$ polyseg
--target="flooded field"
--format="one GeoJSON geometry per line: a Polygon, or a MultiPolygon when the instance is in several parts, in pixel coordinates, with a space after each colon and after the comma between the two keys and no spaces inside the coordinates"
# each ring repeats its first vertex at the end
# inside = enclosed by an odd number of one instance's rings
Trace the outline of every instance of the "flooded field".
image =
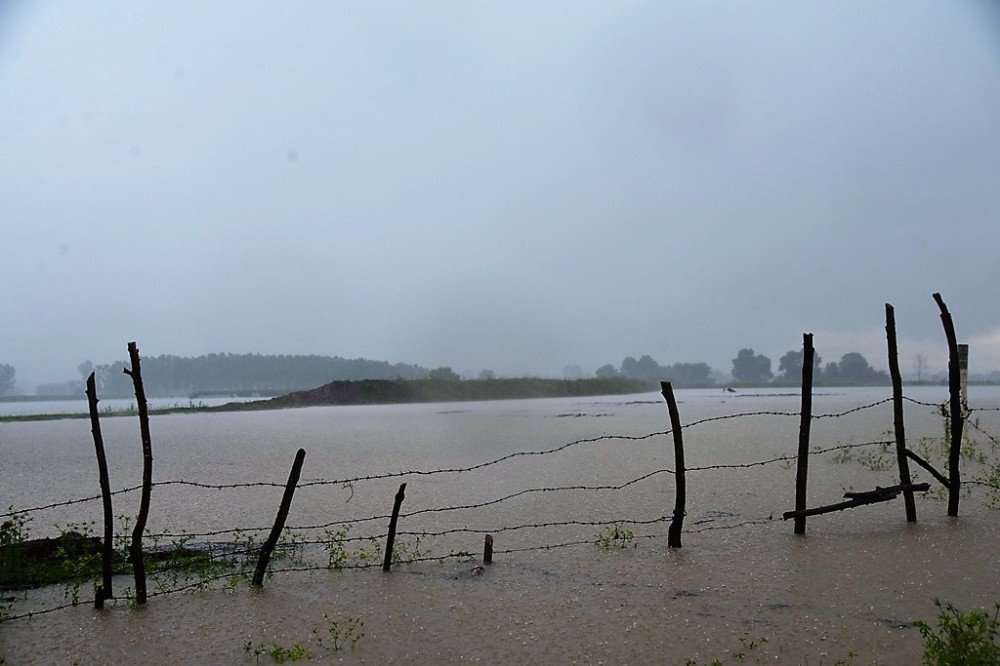
{"type": "MultiPolygon", "coordinates": [[[[621,488],[535,491],[487,506],[405,516],[407,512],[482,503],[530,489],[620,485],[674,465],[671,438],[586,440],[546,455],[519,456],[471,471],[303,486],[296,493],[288,523],[308,540],[322,532],[302,527],[351,520],[351,536],[382,535],[386,522],[357,520],[388,513],[399,482],[407,482],[399,540],[428,558],[468,550],[477,556],[399,565],[388,575],[377,569],[277,573],[260,592],[208,590],[152,598],[144,609],[131,610],[126,603],[94,612],[88,587],[79,607],[0,624],[0,655],[9,663],[110,663],[120,662],[255,663],[243,645],[301,645],[315,660],[373,662],[531,661],[569,663],[674,663],[749,660],[828,664],[854,656],[854,663],[915,663],[923,647],[912,620],[933,620],[935,596],[968,610],[1000,601],[1000,512],[986,507],[986,488],[972,487],[957,520],[945,517],[945,501],[917,495],[918,524],[905,524],[902,499],[808,519],[806,536],[795,536],[780,514],[794,507],[794,463],[688,472],[684,548],[666,548],[667,521],[674,503],[674,477],[660,472],[621,488]],[[342,629],[353,618],[365,624],[353,650],[329,648],[331,620],[342,629]],[[604,549],[592,542],[613,534],[611,525],[522,526],[550,523],[609,523],[617,520],[632,536],[604,549]],[[495,535],[494,565],[476,571],[486,531],[495,535]],[[575,541],[589,542],[545,550],[539,548],[575,541]],[[437,537],[404,534],[445,531],[437,537]]],[[[303,409],[274,412],[153,416],[154,481],[183,480],[215,484],[284,483],[296,449],[307,450],[301,484],[396,472],[470,467],[518,452],[546,451],[575,441],[609,435],[639,437],[669,429],[666,409],[658,393],[623,397],[303,409]]],[[[738,413],[777,412],[709,422],[684,429],[687,465],[747,464],[796,453],[799,396],[793,391],[678,391],[682,423],[738,413]]],[[[0,504],[22,509],[98,493],[96,462],[87,420],[0,424],[0,504]]],[[[281,487],[200,488],[165,484],[154,488],[148,531],[174,533],[269,527],[281,496],[281,487]]],[[[898,482],[894,456],[879,470],[878,446],[810,457],[809,506],[836,503],[847,489],[866,490],[898,482]],[[868,467],[856,460],[860,451],[872,452],[868,467]]],[[[812,445],[818,448],[891,439],[892,405],[885,404],[813,422],[812,445]]],[[[135,418],[104,420],[112,489],[139,484],[142,464],[135,418]]],[[[32,513],[31,536],[53,536],[59,525],[100,520],[100,503],[91,501],[32,513]]],[[[888,388],[816,390],[814,414],[840,413],[890,397],[888,388]]],[[[942,420],[933,407],[906,403],[907,434],[912,446],[942,437],[942,420]]],[[[64,604],[62,586],[18,594],[10,614],[64,604]]],[[[1000,407],[1000,389],[971,387],[970,407],[1000,407]]],[[[906,395],[926,403],[946,400],[944,387],[909,388],[906,395]]],[[[139,493],[115,495],[114,513],[135,516],[139,493]]],[[[975,412],[984,431],[1000,434],[1000,412],[975,412]]],[[[322,547],[305,546],[307,562],[327,562],[322,547]]],[[[966,478],[974,478],[982,466],[963,462],[966,478]]],[[[971,432],[991,456],[990,439],[971,432]]],[[[122,576],[115,581],[118,593],[132,582],[122,576]]],[[[917,481],[934,481],[917,469],[917,481]]]]}

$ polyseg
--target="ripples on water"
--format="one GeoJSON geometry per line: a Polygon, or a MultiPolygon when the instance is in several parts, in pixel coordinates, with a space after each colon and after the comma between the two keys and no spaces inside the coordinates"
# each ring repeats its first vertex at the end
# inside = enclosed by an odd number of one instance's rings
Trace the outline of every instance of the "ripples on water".
{"type": "MultiPolygon", "coordinates": [[[[471,573],[475,561],[404,565],[388,576],[377,570],[284,574],[267,581],[263,593],[210,591],[156,598],[138,613],[121,607],[98,614],[84,606],[0,626],[0,651],[9,661],[97,662],[133,660],[247,663],[243,641],[310,644],[311,629],[326,631],[323,616],[363,618],[367,634],[349,658],[374,661],[502,660],[646,662],[729,661],[744,639],[768,638],[761,654],[791,662],[831,662],[857,651],[861,662],[908,663],[920,657],[920,639],[908,621],[932,617],[934,595],[969,608],[998,601],[998,513],[984,507],[981,494],[963,502],[961,520],[946,519],[944,502],[918,497],[918,525],[905,524],[901,500],[809,519],[805,538],[791,536],[791,524],[778,521],[726,530],[695,531],[781,515],[794,501],[794,469],[778,463],[764,467],[690,473],[683,550],[665,548],[666,523],[634,528],[638,547],[607,552],[592,545],[504,554],[482,576],[471,573]]],[[[468,466],[520,451],[548,449],[576,439],[607,434],[641,435],[669,428],[659,394],[637,396],[450,404],[313,408],[272,412],[153,416],[154,481],[183,479],[213,483],[284,482],[296,448],[307,449],[302,482],[408,470],[468,466]]],[[[553,455],[520,457],[473,472],[299,488],[288,524],[305,525],[387,513],[400,480],[408,482],[403,511],[480,502],[534,487],[617,484],[674,463],[669,436],[638,441],[612,440],[578,445],[553,455]]],[[[0,503],[31,506],[97,493],[96,465],[87,421],[0,424],[0,503]]],[[[401,520],[399,530],[489,529],[526,523],[656,518],[673,511],[673,477],[662,473],[621,490],[536,493],[482,509],[426,514],[401,520]]],[[[211,490],[164,485],[154,489],[149,527],[152,532],[197,531],[271,524],[281,488],[211,490]]],[[[796,452],[798,417],[759,416],[713,422],[685,430],[687,466],[752,462],[796,452]]],[[[682,422],[744,411],[798,411],[798,395],[678,391],[682,422]]],[[[836,502],[846,490],[894,484],[894,467],[880,473],[815,455],[810,462],[809,506],[836,502]]],[[[843,417],[813,422],[812,444],[818,446],[884,439],[892,427],[891,404],[843,417]]],[[[113,489],[140,483],[141,455],[134,418],[103,420],[113,489]]],[[[599,526],[496,531],[497,551],[596,537],[599,526]]],[[[890,396],[882,389],[817,389],[813,413],[837,412],[890,396]]],[[[32,536],[53,534],[53,525],[100,519],[99,501],[36,514],[32,536]]],[[[940,435],[941,421],[930,408],[906,404],[908,439],[940,435]]],[[[423,541],[434,555],[456,550],[481,551],[482,534],[458,534],[423,541]]],[[[1000,406],[1000,390],[973,386],[970,405],[1000,406]]],[[[62,602],[61,588],[48,588],[21,603],[40,608],[62,602]]],[[[924,387],[907,391],[920,401],[944,401],[944,388],[924,387]]],[[[115,514],[135,514],[138,494],[115,497],[115,514]]],[[[357,525],[351,534],[383,533],[384,523],[357,525]]],[[[982,414],[984,429],[1000,433],[996,412],[982,414]]]]}

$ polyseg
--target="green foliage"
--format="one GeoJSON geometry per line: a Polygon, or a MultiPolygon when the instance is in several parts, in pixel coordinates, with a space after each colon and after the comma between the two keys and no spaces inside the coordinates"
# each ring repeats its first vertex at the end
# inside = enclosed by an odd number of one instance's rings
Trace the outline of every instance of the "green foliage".
{"type": "Polygon", "coordinates": [[[33,520],[29,515],[22,513],[14,513],[15,509],[13,505],[8,506],[8,512],[12,514],[8,519],[0,523],[0,546],[4,546],[21,543],[27,540],[30,532],[29,524],[33,520]]]}
{"type": "MultiPolygon", "coordinates": [[[[890,449],[890,444],[887,440],[879,443],[874,449],[843,449],[835,452],[831,457],[832,461],[839,464],[844,464],[855,462],[864,466],[873,471],[883,471],[891,468],[896,465],[895,451],[890,449]]],[[[892,432],[883,433],[883,437],[892,437],[892,432]]]]}
{"type": "Polygon", "coordinates": [[[995,605],[995,611],[992,616],[981,610],[962,612],[949,603],[944,603],[935,598],[934,603],[938,610],[937,629],[922,621],[913,622],[924,640],[924,652],[923,663],[931,666],[961,664],[994,665],[1000,664],[1000,646],[997,642],[1000,626],[997,619],[1000,614],[1000,602],[995,605]]]}
{"type": "Polygon", "coordinates": [[[328,615],[324,614],[324,618],[328,624],[325,638],[317,630],[313,630],[314,639],[320,646],[333,651],[338,651],[346,647],[354,650],[358,642],[365,636],[364,629],[364,622],[358,617],[351,617],[344,621],[339,622],[331,619],[328,615]]]}
{"type": "Polygon", "coordinates": [[[298,661],[310,659],[311,655],[303,646],[297,643],[293,643],[290,647],[284,647],[274,642],[269,646],[262,644],[253,645],[252,641],[246,641],[243,646],[246,653],[254,656],[257,662],[259,663],[261,656],[267,655],[275,663],[284,663],[290,661],[298,661]]]}
{"type": "MultiPolygon", "coordinates": [[[[345,620],[337,621],[324,614],[326,625],[325,630],[312,629],[311,638],[318,648],[330,652],[335,652],[348,648],[353,651],[361,639],[365,636],[364,623],[359,617],[350,617],[345,620]]],[[[244,653],[252,657],[259,663],[262,657],[268,657],[273,663],[281,663],[311,659],[315,655],[298,642],[285,647],[276,643],[258,643],[248,640],[243,645],[244,653]]]]}
{"type": "Polygon", "coordinates": [[[623,526],[619,523],[615,523],[614,525],[606,527],[602,532],[597,535],[595,543],[600,547],[606,550],[633,548],[637,548],[637,543],[633,531],[623,526]]]}

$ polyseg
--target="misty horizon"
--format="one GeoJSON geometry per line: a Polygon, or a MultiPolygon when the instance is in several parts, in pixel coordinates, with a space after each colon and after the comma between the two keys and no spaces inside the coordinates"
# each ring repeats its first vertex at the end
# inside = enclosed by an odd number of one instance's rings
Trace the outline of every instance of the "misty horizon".
{"type": "Polygon", "coordinates": [[[1000,262],[996,261],[1000,200],[1000,10],[988,3],[726,4],[422,4],[413,8],[304,3],[276,14],[266,5],[225,6],[186,2],[150,7],[13,2],[0,6],[0,219],[6,252],[0,363],[15,367],[20,389],[73,379],[79,362],[124,359],[126,340],[137,340],[143,356],[231,353],[317,354],[520,375],[561,376],[568,365],[591,370],[646,353],[661,363],[702,362],[725,374],[741,347],[777,360],[811,331],[824,362],[858,351],[876,368],[886,368],[883,303],[895,305],[902,372],[910,375],[918,353],[932,375],[946,368],[947,350],[932,292],[941,292],[954,317],[959,340],[970,345],[970,374],[1000,369],[1000,262]]]}

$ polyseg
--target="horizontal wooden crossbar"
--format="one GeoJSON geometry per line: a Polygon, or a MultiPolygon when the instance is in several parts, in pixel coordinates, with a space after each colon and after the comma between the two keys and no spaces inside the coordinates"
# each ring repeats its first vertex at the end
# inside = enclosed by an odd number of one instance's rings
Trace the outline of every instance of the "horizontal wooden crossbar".
{"type": "Polygon", "coordinates": [[[888,501],[896,498],[903,490],[925,491],[929,489],[929,485],[925,483],[878,488],[872,491],[848,493],[844,495],[850,499],[835,504],[796,511],[788,511],[783,514],[783,519],[786,520],[797,517],[803,517],[828,513],[870,504],[888,501]]]}

